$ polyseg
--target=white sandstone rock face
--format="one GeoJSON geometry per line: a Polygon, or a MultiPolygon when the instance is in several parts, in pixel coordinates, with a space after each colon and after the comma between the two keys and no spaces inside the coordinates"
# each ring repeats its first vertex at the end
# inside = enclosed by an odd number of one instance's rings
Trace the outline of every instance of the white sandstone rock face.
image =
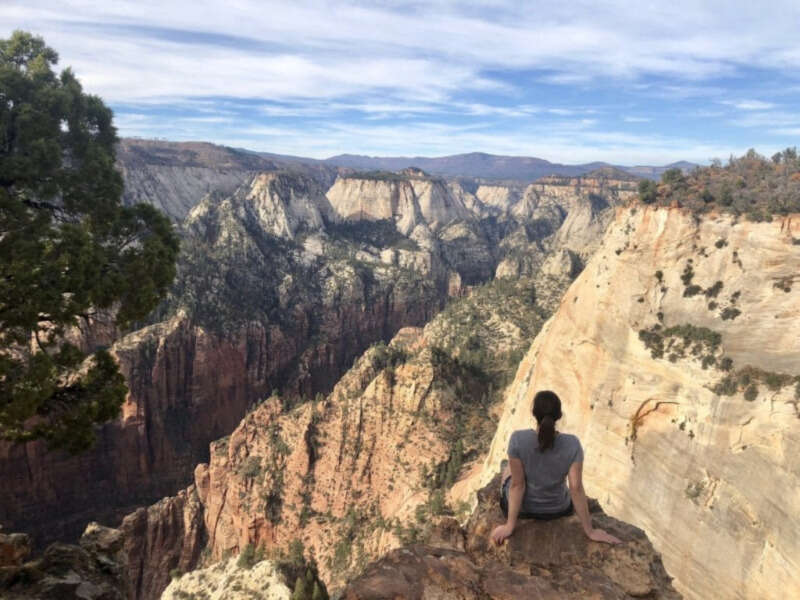
{"type": "Polygon", "coordinates": [[[455,184],[448,185],[443,180],[406,174],[402,176],[389,176],[382,178],[356,175],[338,178],[326,194],[336,218],[343,220],[393,220],[398,231],[404,235],[409,235],[421,224],[434,231],[453,221],[472,218],[474,213],[464,204],[464,198],[469,195],[455,184]]]}
{"type": "Polygon", "coordinates": [[[252,221],[261,231],[286,240],[293,240],[299,230],[317,232],[324,229],[323,213],[328,215],[333,211],[316,183],[302,176],[277,173],[262,173],[254,177],[248,185],[241,186],[234,194],[221,200],[214,196],[208,196],[191,209],[185,222],[186,226],[202,234],[206,228],[205,221],[214,213],[218,213],[221,227],[218,243],[237,245],[244,242],[242,230],[238,223],[252,221]]]}
{"type": "Polygon", "coordinates": [[[410,180],[422,216],[433,230],[454,220],[462,220],[470,217],[470,212],[464,205],[459,197],[452,194],[447,186],[441,180],[419,179],[410,180]]]}
{"type": "Polygon", "coordinates": [[[730,215],[706,215],[698,219],[680,209],[619,209],[597,252],[563,298],[557,312],[537,336],[507,393],[501,420],[479,480],[490,481],[505,453],[511,431],[534,425],[529,409],[536,390],[553,389],[563,398],[565,415],[559,429],[579,435],[585,448],[585,488],[611,514],[643,528],[661,554],[678,590],[688,598],[800,598],[800,527],[800,414],[795,382],[769,387],[761,378],[755,398],[746,399],[743,386],[729,396],[713,390],[727,374],[720,368],[723,356],[733,360],[733,373],[747,366],[779,374],[800,376],[800,246],[792,242],[800,236],[800,216],[785,217],[769,223],[738,222],[730,215]],[[684,351],[677,337],[664,335],[665,353],[655,359],[638,334],[661,324],[661,330],[687,324],[710,329],[722,336],[720,346],[712,351],[693,342],[684,351]],[[702,365],[703,356],[714,358],[717,366],[702,365]]]}
{"type": "Polygon", "coordinates": [[[409,181],[397,178],[384,179],[364,178],[354,177],[339,177],[326,194],[336,216],[342,220],[394,220],[398,231],[407,236],[423,219],[414,196],[414,191],[409,181]]]}
{"type": "Polygon", "coordinates": [[[262,230],[284,239],[293,239],[296,232],[301,226],[313,231],[319,230],[324,226],[320,208],[321,194],[315,194],[313,188],[304,186],[304,182],[301,178],[271,173],[263,173],[253,179],[246,199],[255,212],[262,230]]]}
{"type": "Polygon", "coordinates": [[[266,600],[290,600],[292,593],[273,563],[265,560],[257,563],[248,569],[237,566],[237,558],[231,558],[226,561],[222,561],[207,568],[196,570],[173,579],[161,596],[161,600],[182,600],[188,598],[200,597],[210,600],[248,600],[255,598],[266,600]]]}
{"type": "Polygon", "coordinates": [[[519,190],[513,187],[500,185],[480,185],[475,194],[478,199],[487,209],[504,214],[508,212],[512,206],[518,202],[521,196],[519,190]]]}

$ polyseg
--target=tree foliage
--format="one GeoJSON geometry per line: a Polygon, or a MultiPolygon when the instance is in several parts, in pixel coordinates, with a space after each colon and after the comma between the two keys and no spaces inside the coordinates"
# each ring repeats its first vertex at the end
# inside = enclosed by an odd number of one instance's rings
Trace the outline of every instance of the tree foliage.
{"type": "Polygon", "coordinates": [[[93,349],[89,356],[64,336],[81,319],[89,322],[98,310],[115,314],[116,325],[126,327],[150,313],[173,281],[179,241],[167,219],[150,205],[121,205],[123,182],[114,165],[117,139],[111,112],[98,97],[84,93],[71,69],[53,72],[59,56],[39,38],[19,30],[0,42],[0,439],[18,442],[42,439],[51,447],[78,452],[92,445],[94,425],[116,417],[127,390],[115,361],[105,349],[93,349]]]}

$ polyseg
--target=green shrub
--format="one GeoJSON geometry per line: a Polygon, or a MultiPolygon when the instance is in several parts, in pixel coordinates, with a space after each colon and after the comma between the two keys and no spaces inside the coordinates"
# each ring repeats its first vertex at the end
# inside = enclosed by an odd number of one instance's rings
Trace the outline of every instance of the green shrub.
{"type": "Polygon", "coordinates": [[[638,185],[638,189],[639,199],[646,204],[652,204],[658,199],[657,192],[658,188],[657,183],[651,180],[642,180],[638,185]]]}
{"type": "Polygon", "coordinates": [[[242,551],[239,556],[237,562],[237,567],[245,569],[251,569],[255,563],[256,553],[255,549],[252,543],[248,543],[242,551]]]}
{"type": "Polygon", "coordinates": [[[748,401],[752,402],[757,399],[758,393],[758,387],[754,384],[750,384],[746,389],[744,393],[744,398],[748,401]]]}
{"type": "Polygon", "coordinates": [[[723,287],[723,282],[718,280],[714,285],[708,288],[703,292],[706,297],[716,298],[723,287]]]}
{"type": "Polygon", "coordinates": [[[726,307],[721,313],[720,315],[723,320],[732,320],[737,318],[741,313],[739,309],[735,307],[726,307]]]}
{"type": "Polygon", "coordinates": [[[261,474],[261,459],[256,456],[248,456],[239,467],[239,474],[246,479],[253,479],[257,477],[261,474]]]}

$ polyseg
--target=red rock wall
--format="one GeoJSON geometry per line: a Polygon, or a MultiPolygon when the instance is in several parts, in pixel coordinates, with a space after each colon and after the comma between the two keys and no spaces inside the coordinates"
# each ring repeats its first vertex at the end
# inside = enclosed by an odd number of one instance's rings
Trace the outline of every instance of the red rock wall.
{"type": "Polygon", "coordinates": [[[359,354],[373,342],[391,337],[402,326],[423,324],[439,309],[438,301],[422,298],[398,303],[389,295],[377,299],[371,306],[344,306],[318,317],[324,342],[309,346],[311,314],[299,314],[292,332],[254,323],[223,340],[177,317],[169,324],[160,324],[130,335],[114,347],[131,390],[120,420],[100,429],[95,449],[75,458],[61,453],[47,453],[42,443],[0,447],[0,523],[7,529],[30,532],[37,544],[77,537],[90,519],[117,526],[122,516],[190,484],[195,464],[208,461],[208,443],[233,431],[252,402],[266,396],[275,388],[308,396],[328,391],[359,354]]]}

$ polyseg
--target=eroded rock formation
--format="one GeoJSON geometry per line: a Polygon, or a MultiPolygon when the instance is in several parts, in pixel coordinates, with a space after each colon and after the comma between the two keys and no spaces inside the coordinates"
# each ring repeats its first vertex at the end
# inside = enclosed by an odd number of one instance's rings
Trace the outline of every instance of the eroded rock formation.
{"type": "Polygon", "coordinates": [[[600,247],[563,298],[554,317],[544,326],[519,368],[507,397],[482,480],[491,478],[513,430],[531,426],[530,402],[537,389],[554,389],[563,398],[565,415],[560,427],[581,437],[586,451],[585,476],[587,492],[597,496],[610,513],[645,529],[682,594],[692,598],[785,598],[799,595],[800,530],[791,521],[798,511],[800,431],[800,337],[797,326],[800,303],[797,280],[800,269],[800,218],[791,215],[765,223],[743,222],[730,215],[709,214],[698,217],[680,209],[620,208],[600,247]]]}
{"type": "MultiPolygon", "coordinates": [[[[45,453],[42,445],[0,446],[0,523],[31,532],[38,543],[77,535],[90,519],[116,525],[120,516],[189,484],[195,464],[209,460],[208,443],[232,431],[250,406],[280,389],[285,407],[328,391],[370,343],[388,339],[403,326],[426,324],[450,296],[460,296],[491,277],[500,261],[515,255],[528,257],[514,266],[516,275],[548,274],[558,283],[539,288],[539,308],[546,312],[558,296],[560,272],[573,277],[581,268],[579,251],[595,233],[579,234],[581,226],[600,231],[608,209],[591,199],[574,182],[552,184],[556,192],[528,189],[523,203],[520,194],[508,193],[509,208],[496,199],[490,208],[462,185],[411,172],[391,176],[388,182],[368,177],[342,176],[328,193],[319,178],[302,173],[271,172],[258,175],[231,194],[212,192],[190,208],[181,228],[184,237],[178,277],[170,296],[149,325],[118,340],[112,347],[131,388],[120,420],[99,430],[96,450],[79,457],[45,453]],[[349,202],[362,202],[374,197],[369,210],[385,205],[391,210],[362,217],[341,208],[349,202]],[[572,227],[572,212],[588,216],[572,227]],[[394,202],[402,188],[409,205],[394,202]],[[555,240],[563,226],[570,226],[570,234],[555,240]],[[414,225],[406,236],[401,225],[407,221],[414,225]]],[[[505,316],[490,323],[517,345],[531,330],[505,316]]],[[[118,332],[99,330],[83,341],[108,344],[118,332]]],[[[456,335],[470,361],[481,343],[456,335]]],[[[609,193],[608,205],[624,198],[606,180],[597,190],[609,193]]],[[[176,168],[189,168],[195,159],[179,153],[176,168]]]]}

